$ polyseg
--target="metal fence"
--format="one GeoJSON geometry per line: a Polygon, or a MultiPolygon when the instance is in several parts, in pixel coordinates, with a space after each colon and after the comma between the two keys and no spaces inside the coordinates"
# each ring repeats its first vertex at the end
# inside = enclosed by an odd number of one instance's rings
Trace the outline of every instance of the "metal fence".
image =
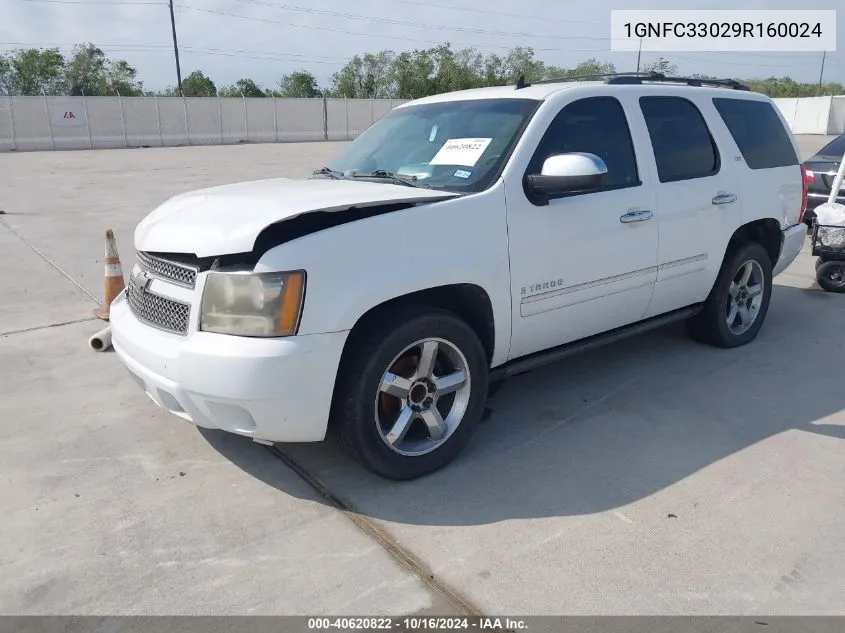
{"type": "Polygon", "coordinates": [[[403,101],[382,99],[365,100],[341,99],[127,97],[44,97],[0,97],[0,151],[137,147],[148,146],[216,145],[221,144],[334,140],[351,140],[403,101]]]}

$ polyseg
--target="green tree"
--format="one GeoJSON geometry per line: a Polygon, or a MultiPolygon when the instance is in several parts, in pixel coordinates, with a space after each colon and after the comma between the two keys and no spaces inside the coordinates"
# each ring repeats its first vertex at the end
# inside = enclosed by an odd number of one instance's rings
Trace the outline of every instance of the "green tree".
{"type": "Polygon", "coordinates": [[[119,94],[123,96],[139,96],[143,94],[143,88],[141,82],[137,80],[137,71],[125,60],[110,60],[101,49],[90,43],[75,46],[72,56],[66,62],[64,71],[68,94],[76,96],[82,95],[93,96],[112,95],[119,94]]]}
{"type": "Polygon", "coordinates": [[[469,89],[483,86],[484,57],[474,49],[470,48],[453,51],[448,43],[430,50],[429,54],[434,63],[435,71],[434,85],[437,92],[443,92],[469,89]]]}
{"type": "Polygon", "coordinates": [[[71,56],[65,64],[65,75],[69,94],[74,96],[85,95],[91,96],[103,94],[105,87],[106,55],[102,50],[90,43],[75,46],[71,56]]]}
{"type": "Polygon", "coordinates": [[[653,72],[662,74],[668,77],[671,76],[677,76],[678,72],[678,66],[672,63],[668,60],[660,56],[656,61],[641,66],[641,72],[653,72]]]}
{"type": "Polygon", "coordinates": [[[502,77],[505,83],[515,83],[520,75],[524,75],[527,82],[542,80],[545,76],[546,72],[545,65],[542,61],[535,58],[535,53],[533,49],[529,47],[518,47],[511,50],[504,59],[504,64],[502,77]]]}
{"type": "Polygon", "coordinates": [[[283,75],[279,83],[279,89],[278,96],[289,98],[313,98],[321,96],[322,93],[318,86],[318,82],[314,75],[307,71],[302,70],[283,75]]]}
{"type": "Polygon", "coordinates": [[[612,63],[606,62],[602,62],[595,58],[589,58],[567,72],[567,76],[574,77],[580,76],[595,75],[612,74],[616,72],[616,68],[612,63]]]}
{"type": "Polygon", "coordinates": [[[362,56],[356,55],[333,77],[333,86],[331,92],[332,97],[361,98],[391,98],[395,92],[393,84],[395,74],[392,70],[392,64],[396,57],[393,51],[385,50],[378,53],[368,53],[362,56]]]}
{"type": "Polygon", "coordinates": [[[125,60],[111,60],[108,65],[106,72],[106,81],[109,94],[117,93],[123,96],[142,96],[144,93],[142,83],[137,80],[137,70],[125,60]]]}
{"type": "Polygon", "coordinates": [[[0,95],[8,95],[12,94],[12,69],[10,59],[3,55],[0,55],[0,95]]]}
{"type": "Polygon", "coordinates": [[[265,97],[267,96],[264,90],[257,85],[252,79],[247,78],[243,78],[236,81],[234,85],[222,88],[219,92],[220,97],[239,97],[243,96],[248,98],[265,97]]]}
{"type": "Polygon", "coordinates": [[[392,97],[402,99],[416,99],[435,93],[435,64],[429,50],[415,50],[401,53],[395,58],[390,68],[393,91],[392,97]]]}
{"type": "Polygon", "coordinates": [[[484,60],[482,72],[482,85],[489,86],[504,85],[507,81],[505,60],[501,57],[495,54],[490,54],[484,60]]]}
{"type": "Polygon", "coordinates": [[[58,49],[38,49],[33,48],[17,50],[3,57],[0,63],[0,90],[9,95],[38,95],[45,94],[52,95],[65,94],[66,90],[64,74],[65,59],[58,49]]]}
{"type": "MultiPolygon", "coordinates": [[[[217,96],[217,90],[213,81],[209,78],[200,70],[195,70],[182,80],[182,94],[186,97],[212,97],[217,96]]],[[[179,92],[174,88],[169,88],[165,93],[166,96],[179,96],[179,92]]]]}

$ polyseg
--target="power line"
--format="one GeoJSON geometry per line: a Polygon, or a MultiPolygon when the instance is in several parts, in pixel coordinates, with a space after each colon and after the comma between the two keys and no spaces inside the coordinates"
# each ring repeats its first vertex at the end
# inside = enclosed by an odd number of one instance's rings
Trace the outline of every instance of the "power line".
{"type": "Polygon", "coordinates": [[[602,22],[582,20],[574,20],[566,18],[550,18],[546,16],[529,15],[465,7],[461,7],[445,4],[440,4],[417,0],[391,0],[391,2],[413,5],[429,8],[434,7],[449,10],[488,15],[494,15],[524,19],[541,20],[545,22],[556,22],[578,24],[586,24],[603,26],[607,26],[608,22],[602,22]]]}
{"type": "Polygon", "coordinates": [[[501,31],[473,28],[457,27],[383,18],[318,9],[285,4],[263,0],[234,0],[241,3],[281,9],[317,15],[322,15],[347,19],[352,19],[385,24],[452,31],[503,36],[526,37],[545,39],[562,39],[560,38],[604,41],[609,40],[609,36],[599,37],[558,35],[542,35],[534,33],[501,31]]]}
{"type": "Polygon", "coordinates": [[[263,61],[286,61],[307,64],[323,64],[337,67],[343,65],[347,60],[330,61],[326,60],[296,59],[280,57],[258,56],[246,54],[208,51],[198,51],[190,50],[186,47],[183,47],[183,52],[191,54],[204,55],[220,56],[253,59],[263,61]]]}
{"type": "Polygon", "coordinates": [[[230,53],[234,55],[239,54],[263,55],[289,57],[304,57],[347,62],[349,58],[344,56],[330,56],[294,53],[283,53],[267,51],[237,50],[239,49],[224,49],[204,47],[183,47],[183,51],[191,49],[195,52],[202,52],[206,51],[213,52],[221,52],[230,53]]]}
{"type": "MultiPolygon", "coordinates": [[[[251,59],[267,61],[287,61],[303,63],[312,63],[336,65],[348,62],[349,58],[345,57],[334,57],[305,55],[290,53],[275,53],[267,51],[245,51],[229,49],[219,49],[185,46],[180,46],[180,52],[184,54],[235,57],[241,57],[251,59]]],[[[155,46],[141,45],[122,45],[124,46],[99,47],[110,53],[121,53],[136,52],[162,54],[171,54],[172,45],[155,46]]],[[[72,46],[49,46],[55,48],[69,50],[72,46]]]]}
{"type": "Polygon", "coordinates": [[[131,0],[20,0],[26,2],[58,4],[102,5],[165,5],[168,3],[161,1],[131,0]]]}
{"type": "MultiPolygon", "coordinates": [[[[274,24],[279,24],[292,27],[368,37],[376,37],[380,39],[391,39],[405,41],[412,41],[433,44],[443,44],[442,40],[426,40],[401,36],[393,36],[382,34],[366,33],[309,25],[296,24],[291,22],[241,15],[178,4],[179,8],[216,15],[274,24]]],[[[448,27],[409,22],[391,21],[375,18],[367,18],[350,14],[332,13],[338,17],[371,20],[373,21],[410,26],[417,28],[433,28],[447,30],[458,30],[466,32],[523,37],[537,37],[547,39],[580,39],[606,41],[610,37],[604,37],[544,36],[516,33],[487,31],[478,29],[462,29],[458,27],[448,27]]],[[[478,45],[465,45],[480,48],[513,48],[513,46],[491,45],[478,45]]],[[[559,48],[541,48],[531,47],[535,50],[572,50],[559,48]]],[[[323,14],[319,9],[305,11],[323,14]]]]}
{"type": "MultiPolygon", "coordinates": [[[[258,56],[263,55],[284,58],[291,57],[312,58],[337,61],[348,61],[349,57],[343,56],[332,56],[255,50],[233,49],[182,45],[179,50],[200,53],[225,53],[234,56],[238,54],[258,56]]],[[[125,44],[101,44],[96,47],[108,52],[168,52],[172,47],[171,43],[147,44],[123,43],[125,44]]],[[[40,47],[64,49],[72,49],[79,44],[70,43],[54,44],[35,44],[27,42],[0,42],[2,46],[12,45],[13,46],[40,47]]]]}

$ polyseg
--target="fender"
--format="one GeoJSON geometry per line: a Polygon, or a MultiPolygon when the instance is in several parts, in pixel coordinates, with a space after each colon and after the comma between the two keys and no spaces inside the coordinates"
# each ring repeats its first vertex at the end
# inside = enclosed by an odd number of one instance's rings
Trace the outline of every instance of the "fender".
{"type": "Polygon", "coordinates": [[[389,300],[422,290],[456,284],[473,284],[482,288],[489,295],[494,317],[494,365],[505,360],[510,348],[511,316],[510,278],[504,185],[500,181],[484,192],[424,205],[416,205],[312,232],[269,249],[260,259],[255,268],[256,272],[276,270],[305,270],[307,276],[304,306],[299,333],[304,335],[351,330],[364,313],[389,300]]]}

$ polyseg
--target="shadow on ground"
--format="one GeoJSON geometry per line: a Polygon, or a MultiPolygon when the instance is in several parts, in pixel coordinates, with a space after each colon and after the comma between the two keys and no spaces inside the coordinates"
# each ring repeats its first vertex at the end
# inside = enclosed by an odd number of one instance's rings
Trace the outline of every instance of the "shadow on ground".
{"type": "MultiPolygon", "coordinates": [[[[687,339],[682,325],[669,327],[511,379],[488,403],[492,411],[462,455],[449,467],[420,480],[399,483],[382,480],[364,471],[329,442],[310,445],[279,445],[282,450],[358,511],[386,521],[426,525],[480,525],[511,519],[588,514],[614,509],[647,497],[717,462],[777,434],[798,430],[845,440],[843,417],[827,419],[845,409],[845,391],[842,387],[844,297],[812,289],[776,286],[767,320],[756,342],[742,348],[727,351],[701,345],[687,339]]],[[[225,432],[201,431],[213,447],[245,471],[288,494],[283,474],[266,466],[265,448],[225,432]]]]}

